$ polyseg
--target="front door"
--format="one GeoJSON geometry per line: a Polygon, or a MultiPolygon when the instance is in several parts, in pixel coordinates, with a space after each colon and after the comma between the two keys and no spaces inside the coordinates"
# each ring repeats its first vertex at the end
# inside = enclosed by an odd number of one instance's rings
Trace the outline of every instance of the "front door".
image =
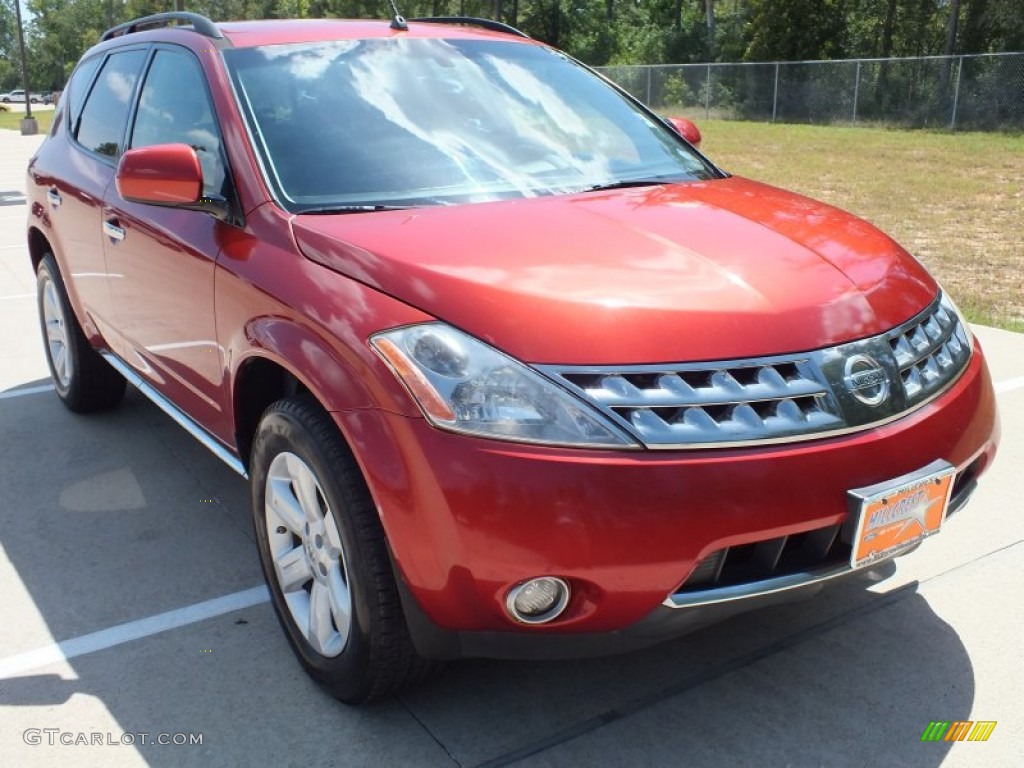
{"type": "MultiPolygon", "coordinates": [[[[216,337],[214,311],[214,280],[216,259],[228,224],[202,212],[128,202],[119,196],[115,183],[107,191],[103,213],[106,261],[125,361],[161,393],[210,432],[224,424],[222,352],[216,337]]],[[[225,194],[226,174],[218,125],[202,69],[190,50],[163,46],[155,51],[140,91],[135,118],[128,135],[127,148],[169,143],[186,143],[196,148],[204,171],[204,193],[225,194]]]]}

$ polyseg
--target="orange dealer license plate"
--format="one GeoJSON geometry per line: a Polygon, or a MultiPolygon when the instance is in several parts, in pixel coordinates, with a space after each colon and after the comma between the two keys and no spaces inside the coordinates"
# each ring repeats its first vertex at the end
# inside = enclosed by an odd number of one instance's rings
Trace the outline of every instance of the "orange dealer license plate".
{"type": "Polygon", "coordinates": [[[910,548],[925,538],[939,532],[945,517],[956,469],[947,462],[938,460],[916,472],[868,487],[850,490],[848,496],[851,518],[856,523],[856,531],[852,541],[851,564],[854,568],[866,566],[910,548]]]}

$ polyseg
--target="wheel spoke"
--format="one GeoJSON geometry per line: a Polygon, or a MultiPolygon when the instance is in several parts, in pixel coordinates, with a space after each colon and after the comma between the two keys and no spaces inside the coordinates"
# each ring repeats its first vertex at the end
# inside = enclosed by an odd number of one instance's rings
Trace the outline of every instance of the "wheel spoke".
{"type": "Polygon", "coordinates": [[[275,516],[284,524],[286,528],[294,534],[299,536],[303,535],[303,525],[305,521],[305,515],[300,503],[291,490],[289,481],[281,478],[271,478],[268,484],[268,503],[275,516]]]}
{"type": "Polygon", "coordinates": [[[52,282],[47,282],[44,291],[45,313],[48,318],[56,320],[62,315],[56,295],[56,291],[52,282]]]}
{"type": "Polygon", "coordinates": [[[310,643],[319,653],[327,655],[332,653],[331,646],[337,644],[337,633],[331,621],[331,606],[329,592],[326,586],[318,582],[314,582],[310,595],[310,606],[308,636],[310,643]]]}
{"type": "Polygon", "coordinates": [[[344,557],[344,552],[339,532],[333,514],[327,514],[325,521],[325,532],[329,555],[336,562],[327,574],[327,584],[330,597],[331,611],[336,626],[342,638],[347,638],[351,622],[352,605],[350,592],[347,582],[344,557]]]}
{"type": "Polygon", "coordinates": [[[311,522],[321,522],[324,516],[319,503],[315,479],[308,467],[300,461],[289,462],[289,470],[292,476],[296,495],[307,520],[311,522]]]}
{"type": "Polygon", "coordinates": [[[299,590],[313,577],[301,545],[274,557],[274,565],[278,583],[283,593],[287,593],[299,590]]]}
{"type": "Polygon", "coordinates": [[[339,532],[333,514],[328,514],[325,518],[325,534],[332,558],[343,559],[343,547],[339,532]]]}
{"type": "Polygon", "coordinates": [[[335,567],[328,573],[327,590],[329,595],[331,615],[342,639],[347,638],[351,623],[352,606],[350,590],[344,580],[341,567],[335,567]]]}
{"type": "Polygon", "coordinates": [[[63,382],[67,379],[66,368],[66,360],[67,354],[65,346],[61,345],[58,349],[56,357],[54,360],[54,367],[59,379],[63,382]]]}
{"type": "Polygon", "coordinates": [[[55,342],[64,343],[64,334],[59,322],[55,320],[46,321],[46,335],[49,342],[55,342]]]}
{"type": "Polygon", "coordinates": [[[74,364],[73,359],[69,353],[67,344],[65,343],[61,348],[63,355],[63,365],[64,375],[63,382],[70,382],[71,379],[74,373],[74,364]]]}

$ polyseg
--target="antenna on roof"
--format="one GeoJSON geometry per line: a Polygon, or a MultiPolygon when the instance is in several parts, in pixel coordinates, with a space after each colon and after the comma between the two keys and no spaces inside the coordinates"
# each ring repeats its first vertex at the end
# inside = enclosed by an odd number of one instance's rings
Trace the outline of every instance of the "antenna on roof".
{"type": "Polygon", "coordinates": [[[394,30],[404,31],[408,31],[408,26],[406,21],[399,11],[395,0],[389,0],[392,9],[394,14],[389,27],[394,30]]]}

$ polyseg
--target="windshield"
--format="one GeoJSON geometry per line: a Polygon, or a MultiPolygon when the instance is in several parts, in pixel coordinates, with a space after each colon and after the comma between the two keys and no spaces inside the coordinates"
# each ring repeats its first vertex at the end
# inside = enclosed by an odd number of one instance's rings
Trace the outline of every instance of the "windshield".
{"type": "Polygon", "coordinates": [[[472,203],[573,192],[630,182],[712,179],[718,174],[663,125],[600,79],[551,48],[502,41],[390,38],[226,50],[224,56],[267,172],[283,205],[292,211],[472,203]]]}

